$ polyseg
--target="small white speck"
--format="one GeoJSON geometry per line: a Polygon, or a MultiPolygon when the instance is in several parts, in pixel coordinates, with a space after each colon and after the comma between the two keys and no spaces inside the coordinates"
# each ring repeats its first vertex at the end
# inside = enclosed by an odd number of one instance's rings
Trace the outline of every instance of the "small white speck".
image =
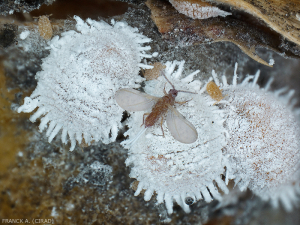
{"type": "Polygon", "coordinates": [[[18,152],[18,156],[21,157],[23,157],[23,152],[19,151],[21,152],[18,152]]]}
{"type": "Polygon", "coordinates": [[[105,165],[97,161],[96,161],[90,165],[90,169],[91,168],[95,170],[106,171],[104,172],[111,173],[112,171],[112,167],[107,165],[105,165]]]}
{"type": "Polygon", "coordinates": [[[163,223],[170,223],[171,221],[171,219],[169,218],[165,218],[167,219],[163,220],[163,223]]]}
{"type": "Polygon", "coordinates": [[[67,203],[66,205],[66,209],[67,211],[71,211],[75,208],[74,204],[70,203],[67,203]]]}
{"type": "Polygon", "coordinates": [[[157,57],[158,56],[158,52],[154,52],[152,55],[153,57],[157,57]]]}
{"type": "Polygon", "coordinates": [[[299,20],[300,22],[300,14],[298,12],[296,15],[297,20],[299,20]]]}
{"type": "Polygon", "coordinates": [[[57,217],[58,215],[57,210],[56,212],[56,207],[53,207],[51,213],[52,218],[53,217],[57,217]]]}
{"type": "Polygon", "coordinates": [[[10,15],[14,13],[14,10],[10,10],[9,13],[10,15]]]}
{"type": "Polygon", "coordinates": [[[270,59],[269,61],[269,65],[273,66],[275,63],[274,59],[270,59]]]}
{"type": "Polygon", "coordinates": [[[30,33],[27,29],[26,31],[23,31],[20,35],[20,39],[22,39],[23,40],[27,38],[30,33]]]}

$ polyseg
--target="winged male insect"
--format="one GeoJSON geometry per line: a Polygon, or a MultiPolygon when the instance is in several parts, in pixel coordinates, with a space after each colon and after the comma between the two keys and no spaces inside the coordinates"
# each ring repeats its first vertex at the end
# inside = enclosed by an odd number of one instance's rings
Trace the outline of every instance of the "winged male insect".
{"type": "Polygon", "coordinates": [[[163,75],[172,87],[168,93],[164,90],[164,96],[159,98],[133,89],[121,89],[116,92],[115,97],[116,101],[122,109],[129,111],[152,111],[149,113],[145,113],[143,116],[143,123],[144,127],[132,141],[127,144],[132,144],[144,133],[147,128],[153,126],[161,118],[161,127],[164,136],[162,125],[164,118],[166,118],[167,126],[171,134],[174,138],[180,142],[188,144],[192,143],[196,141],[198,136],[197,132],[195,128],[189,121],[185,119],[183,115],[174,108],[175,103],[182,104],[186,103],[188,101],[180,102],[176,102],[175,99],[178,94],[178,92],[182,92],[196,94],[196,93],[185,91],[180,90],[176,90],[174,86],[167,78],[163,72],[163,75]]]}

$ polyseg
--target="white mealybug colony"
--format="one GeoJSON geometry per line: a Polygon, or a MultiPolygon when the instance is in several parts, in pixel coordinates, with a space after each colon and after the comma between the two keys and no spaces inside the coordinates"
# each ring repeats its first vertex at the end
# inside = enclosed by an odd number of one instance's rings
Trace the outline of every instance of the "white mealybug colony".
{"type": "MultiPolygon", "coordinates": [[[[193,79],[197,71],[181,79],[184,62],[166,62],[164,71],[165,75],[177,89],[200,93],[196,95],[181,92],[176,100],[185,103],[176,105],[176,109],[197,129],[198,137],[195,142],[187,144],[179,142],[165,122],[162,126],[165,133],[163,137],[160,123],[146,129],[142,128],[144,112],[132,112],[128,122],[129,130],[124,134],[130,137],[120,144],[128,148],[129,156],[125,163],[132,168],[129,176],[139,181],[135,195],[139,195],[144,188],[144,200],[149,201],[154,193],[156,193],[158,203],[165,203],[168,213],[173,213],[173,202],[179,204],[186,212],[190,211],[189,204],[201,199],[209,202],[215,199],[222,201],[220,189],[226,194],[228,193],[227,185],[230,178],[235,181],[241,192],[248,188],[264,200],[271,200],[272,204],[277,207],[280,201],[286,210],[290,211],[297,200],[297,195],[300,191],[299,173],[300,165],[299,137],[300,129],[296,111],[292,110],[294,102],[291,98],[294,92],[292,90],[283,96],[284,89],[274,92],[268,91],[271,81],[262,89],[257,84],[259,71],[253,76],[247,76],[241,84],[237,84],[237,63],[236,65],[232,85],[228,84],[225,76],[222,77],[222,82],[220,82],[215,72],[211,72],[213,76],[200,90],[201,82],[193,79]]],[[[160,97],[164,95],[163,91],[166,84],[167,90],[172,88],[163,75],[154,80],[146,81],[144,90],[148,95],[160,97]]]]}
{"type": "MultiPolygon", "coordinates": [[[[130,145],[128,150],[129,156],[125,164],[132,166],[130,176],[140,182],[134,195],[138,195],[144,188],[146,191],[144,197],[146,201],[150,200],[153,194],[157,192],[157,203],[165,203],[169,214],[173,212],[173,201],[177,202],[186,212],[190,211],[188,204],[204,198],[207,203],[213,200],[212,196],[217,199],[221,199],[221,196],[217,189],[216,185],[226,193],[229,192],[221,176],[224,172],[224,162],[222,159],[222,149],[226,144],[225,137],[226,131],[223,126],[224,119],[222,111],[216,106],[209,106],[207,98],[203,95],[179,92],[176,101],[187,101],[186,103],[175,105],[176,109],[195,127],[198,133],[198,137],[196,141],[190,144],[181,143],[174,138],[167,127],[166,123],[161,124],[165,133],[163,137],[160,123],[148,128],[145,133],[136,140],[134,144],[130,145]]],[[[201,84],[199,81],[193,81],[193,76],[199,72],[198,70],[182,79],[181,78],[184,62],[175,62],[166,62],[165,75],[177,89],[198,92],[201,84]]],[[[144,112],[133,112],[128,122],[129,130],[124,134],[129,136],[129,140],[134,139],[141,129],[144,112]]],[[[145,92],[150,95],[160,97],[164,95],[163,90],[167,80],[162,75],[155,80],[147,81],[145,85],[145,92]]],[[[172,88],[170,84],[166,84],[166,91],[172,88]]],[[[126,145],[128,141],[126,140],[122,144],[126,145]]]]}
{"type": "Polygon", "coordinates": [[[201,1],[193,0],[183,0],[185,1],[179,0],[169,0],[173,7],[179,12],[191,18],[196,19],[206,19],[208,18],[221,16],[225,17],[232,14],[230,13],[222,10],[217,7],[211,5],[210,3],[201,1]]]}
{"type": "Polygon", "coordinates": [[[104,22],[99,22],[89,19],[85,22],[78,17],[74,16],[77,23],[76,27],[78,32],[73,30],[62,33],[61,37],[55,36],[49,43],[50,55],[43,60],[42,71],[37,73],[36,77],[38,84],[31,96],[25,98],[24,103],[17,112],[31,112],[37,108],[39,109],[29,118],[32,122],[41,117],[40,132],[49,126],[46,134],[49,138],[49,143],[62,129],[62,142],[67,144],[67,134],[71,142],[71,150],[75,149],[76,141],[80,143],[84,140],[88,145],[93,141],[100,141],[107,143],[114,141],[121,123],[122,111],[115,102],[114,98],[115,92],[121,88],[138,88],[143,79],[138,75],[140,68],[153,68],[150,66],[140,63],[143,58],[149,58],[153,56],[145,53],[151,47],[142,45],[152,40],[139,33],[137,28],[133,28],[122,22],[113,22],[112,26],[104,22]]]}
{"type": "MultiPolygon", "coordinates": [[[[228,84],[224,74],[220,83],[215,71],[212,72],[212,78],[201,87],[201,81],[193,79],[198,70],[183,78],[184,61],[178,61],[156,64],[154,70],[146,72],[145,93],[136,90],[145,79],[138,75],[141,68],[149,69],[153,67],[140,63],[143,58],[150,58],[154,55],[145,54],[151,47],[143,45],[151,40],[123,22],[113,22],[112,26],[104,22],[99,22],[89,19],[85,22],[75,15],[77,31],[67,31],[49,41],[50,55],[43,60],[42,69],[36,76],[38,84],[31,96],[24,99],[24,105],[18,108],[18,112],[31,112],[38,109],[29,119],[33,122],[41,118],[39,128],[41,132],[48,126],[47,134],[49,142],[62,130],[62,142],[66,144],[68,135],[71,143],[70,151],[75,149],[76,142],[89,144],[93,141],[101,141],[106,144],[115,141],[121,123],[122,113],[130,102],[131,115],[127,120],[128,130],[125,134],[129,138],[120,144],[129,149],[126,165],[131,167],[130,177],[134,178],[139,182],[135,194],[139,195],[145,189],[144,200],[149,201],[155,192],[159,203],[165,203],[168,213],[172,214],[174,201],[180,205],[186,213],[190,211],[189,205],[202,199],[208,203],[214,199],[222,201],[220,190],[226,195],[229,191],[226,185],[231,178],[242,192],[247,188],[265,200],[270,200],[275,207],[280,201],[288,212],[292,210],[300,190],[300,136],[299,115],[293,108],[295,102],[292,98],[294,92],[283,89],[273,92],[269,91],[271,81],[262,89],[257,84],[259,73],[245,78],[241,83],[237,85],[237,63],[232,84],[228,84]],[[150,113],[162,97],[170,94],[171,104],[164,102],[167,109],[149,126],[145,124],[150,113]],[[134,103],[138,100],[145,102],[144,109],[134,103]],[[184,132],[177,127],[183,127],[184,132]]],[[[19,37],[25,40],[29,33],[25,31],[19,37]]]]}
{"type": "Polygon", "coordinates": [[[288,89],[283,89],[273,92],[268,91],[272,80],[267,84],[265,88],[261,88],[256,84],[259,76],[259,71],[253,76],[247,76],[241,84],[237,84],[236,63],[232,86],[228,85],[225,76],[222,77],[223,82],[219,82],[217,75],[213,72],[214,82],[223,89],[223,94],[229,96],[224,100],[220,100],[220,106],[226,115],[224,125],[230,136],[227,140],[227,145],[223,150],[223,154],[227,162],[227,170],[226,179],[233,179],[242,192],[248,188],[264,200],[271,200],[272,205],[277,206],[280,201],[287,211],[291,211],[297,200],[297,193],[300,193],[299,171],[300,167],[300,139],[299,141],[300,129],[299,122],[296,111],[292,110],[294,101],[292,100],[293,90],[283,94],[288,89]]]}

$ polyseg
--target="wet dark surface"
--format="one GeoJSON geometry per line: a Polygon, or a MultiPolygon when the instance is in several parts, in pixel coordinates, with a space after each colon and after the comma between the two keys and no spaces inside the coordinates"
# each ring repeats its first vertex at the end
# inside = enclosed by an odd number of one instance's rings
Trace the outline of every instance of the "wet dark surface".
{"type": "Polygon", "coordinates": [[[128,4],[122,2],[103,0],[85,0],[83,5],[81,0],[56,0],[54,3],[48,6],[44,5],[39,8],[39,9],[31,11],[31,16],[35,17],[43,15],[50,15],[56,19],[65,19],[72,18],[75,14],[83,19],[91,18],[92,19],[97,19],[100,17],[109,17],[124,14],[128,8],[128,4]]]}
{"type": "Polygon", "coordinates": [[[9,24],[4,24],[3,28],[0,31],[0,46],[4,48],[5,48],[13,44],[14,43],[17,29],[17,26],[9,24]]]}
{"type": "Polygon", "coordinates": [[[0,3],[0,15],[8,15],[13,13],[13,11],[20,12],[27,12],[27,13],[35,9],[44,4],[49,4],[56,0],[22,0],[18,1],[10,0],[2,0],[0,3]]]}

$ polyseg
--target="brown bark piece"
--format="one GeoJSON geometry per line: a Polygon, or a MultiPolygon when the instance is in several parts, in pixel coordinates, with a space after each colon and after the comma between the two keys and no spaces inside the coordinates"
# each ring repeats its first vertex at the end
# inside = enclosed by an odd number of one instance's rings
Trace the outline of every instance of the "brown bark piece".
{"type": "MultiPolygon", "coordinates": [[[[172,42],[176,45],[182,45],[182,46],[216,42],[223,41],[228,41],[235,44],[251,58],[265,65],[272,67],[272,65],[270,65],[262,59],[256,54],[255,49],[259,47],[264,47],[270,49],[279,53],[283,53],[287,56],[298,57],[291,49],[282,49],[281,44],[282,44],[281,35],[266,27],[259,26],[228,16],[224,18],[218,17],[210,18],[202,20],[198,19],[192,19],[178,12],[169,2],[161,0],[147,0],[146,5],[151,9],[151,18],[157,26],[159,31],[164,39],[166,39],[172,42]]],[[[300,50],[299,46],[296,46],[296,52],[300,50]]]]}
{"type": "Polygon", "coordinates": [[[225,3],[229,5],[234,7],[239,10],[243,10],[261,19],[266,23],[273,29],[282,35],[289,40],[299,45],[300,45],[300,0],[210,0],[209,2],[221,3],[225,3]]]}

